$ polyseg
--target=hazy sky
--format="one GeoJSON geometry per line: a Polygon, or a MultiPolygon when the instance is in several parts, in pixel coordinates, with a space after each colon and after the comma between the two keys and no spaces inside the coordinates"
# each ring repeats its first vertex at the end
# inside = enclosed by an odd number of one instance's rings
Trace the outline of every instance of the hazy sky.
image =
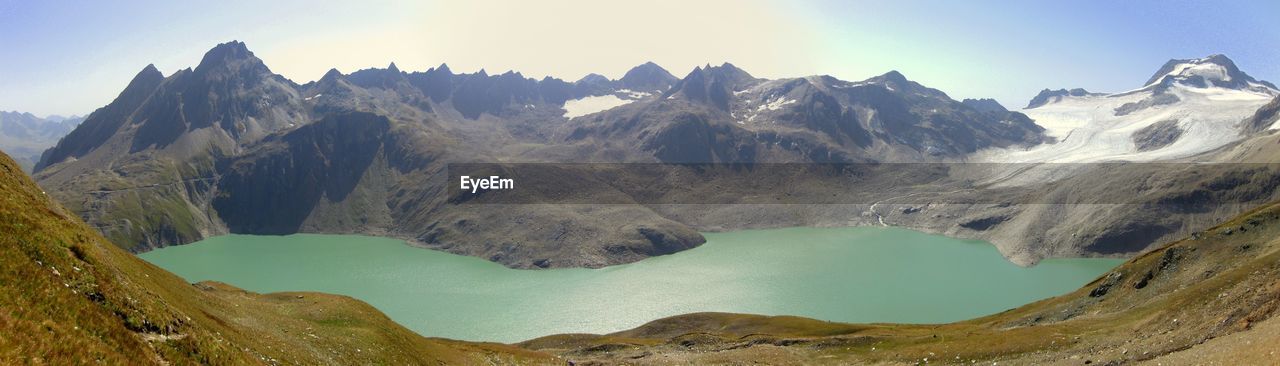
{"type": "Polygon", "coordinates": [[[195,2],[149,1],[0,1],[0,110],[28,111],[38,114],[85,114],[110,102],[140,69],[152,62],[165,74],[196,65],[203,53],[217,43],[240,39],[275,71],[299,83],[317,79],[331,67],[346,72],[395,62],[403,70],[418,71],[446,62],[457,72],[516,70],[534,78],[547,75],[573,81],[592,71],[615,78],[643,61],[654,61],[681,77],[698,64],[731,62],[757,76],[770,78],[824,74],[855,81],[896,69],[915,81],[943,90],[954,98],[993,97],[1009,107],[1021,107],[1042,88],[1082,87],[1095,91],[1122,91],[1138,87],[1167,60],[1225,53],[1256,78],[1280,82],[1280,0],[1220,2],[1184,1],[801,1],[789,0],[681,1],[521,0],[392,2],[388,1],[217,1],[195,2]]]}

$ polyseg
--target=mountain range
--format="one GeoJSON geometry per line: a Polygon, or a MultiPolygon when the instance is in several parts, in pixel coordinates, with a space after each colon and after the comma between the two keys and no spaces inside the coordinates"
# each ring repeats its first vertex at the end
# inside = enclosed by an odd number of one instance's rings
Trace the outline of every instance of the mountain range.
{"type": "Polygon", "coordinates": [[[694,228],[669,220],[643,206],[579,207],[453,208],[443,200],[441,174],[449,162],[516,160],[546,162],[614,161],[621,162],[861,161],[875,158],[932,159],[975,151],[983,147],[1042,143],[1041,129],[1017,112],[978,111],[894,72],[856,84],[825,77],[762,81],[731,65],[699,67],[679,81],[653,63],[642,64],[617,81],[592,75],[571,83],[555,79],[532,80],[514,72],[455,74],[445,65],[422,72],[403,72],[394,65],[345,74],[332,70],[315,82],[300,85],[275,74],[241,42],[230,42],[211,49],[197,67],[164,76],[152,66],[145,67],[112,103],[92,113],[83,124],[47,152],[37,167],[37,179],[53,194],[114,241],[131,250],[185,243],[221,233],[360,232],[393,235],[421,245],[483,257],[516,267],[609,265],[689,248],[704,241],[694,228]],[[564,119],[566,103],[604,95],[626,103],[610,110],[564,119]],[[517,227],[474,227],[513,220],[530,224],[517,227]],[[604,222],[631,222],[621,229],[604,222]]]}
{"type": "MultiPolygon", "coordinates": [[[[1053,256],[1130,255],[1198,230],[1273,198],[1270,182],[1275,170],[1247,170],[1227,183],[1179,169],[1140,164],[1118,175],[1106,167],[1081,164],[1068,173],[1048,174],[1024,165],[1109,161],[1275,161],[1268,125],[1243,123],[1265,105],[1278,94],[1270,84],[1251,79],[1222,56],[1171,61],[1143,88],[1115,95],[1073,91],[1041,93],[1027,110],[1011,111],[992,100],[954,100],[895,71],[854,83],[824,76],[763,80],[729,63],[700,66],[679,79],[654,63],[641,64],[616,80],[593,74],[572,82],[552,78],[532,79],[517,73],[454,73],[446,64],[421,72],[405,72],[394,65],[345,74],[333,69],[314,82],[299,84],[274,73],[241,42],[229,42],[210,49],[198,66],[165,75],[152,66],[145,67],[111,104],[99,109],[43,156],[34,175],[44,189],[116,244],[133,251],[186,243],[217,234],[360,233],[397,237],[420,246],[484,258],[516,268],[600,267],[693,248],[705,240],[698,232],[763,227],[889,224],[995,243],[1008,258],[1022,265],[1053,256]],[[462,205],[447,199],[448,164],[469,162],[536,163],[622,162],[627,163],[1015,163],[981,177],[953,174],[926,186],[900,186],[889,176],[861,182],[888,187],[879,201],[841,205],[667,205],[646,203],[577,205],[462,205]],[[1083,197],[1085,204],[1127,203],[1103,212],[1085,205],[1016,205],[1009,202],[1052,202],[1061,196],[1083,197]],[[1230,203],[1189,209],[1165,202],[1185,202],[1200,194],[1230,203]],[[1137,184],[1155,175],[1174,183],[1155,186],[1137,184]],[[1139,187],[1139,193],[1111,189],[1116,186],[1139,187]],[[1092,119],[1075,118],[1086,112],[1106,115],[1092,119]]],[[[840,186],[834,177],[798,176],[795,185],[840,186]]],[[[568,170],[564,179],[589,178],[590,172],[568,170]]],[[[722,189],[709,183],[691,196],[722,189]]]]}
{"type": "Polygon", "coordinates": [[[55,144],[62,137],[73,130],[85,118],[77,116],[66,117],[54,115],[43,118],[31,114],[12,111],[0,111],[0,150],[15,157],[22,168],[27,171],[31,171],[39,160],[42,152],[55,144]]]}

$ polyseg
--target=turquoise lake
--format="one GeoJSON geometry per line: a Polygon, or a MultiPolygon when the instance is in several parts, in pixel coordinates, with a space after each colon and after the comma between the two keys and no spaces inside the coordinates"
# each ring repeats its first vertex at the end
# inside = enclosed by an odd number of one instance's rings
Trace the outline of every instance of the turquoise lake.
{"type": "Polygon", "coordinates": [[[192,282],[211,280],[222,281],[254,292],[315,291],[347,295],[370,303],[407,328],[427,336],[479,341],[515,342],[557,333],[607,333],[628,329],[659,318],[686,313],[709,311],[801,316],[840,322],[936,323],[957,321],[991,314],[1076,289],[1123,262],[1117,259],[1049,259],[1027,269],[1007,262],[990,243],[956,239],[893,228],[790,228],[705,234],[708,240],[703,246],[680,253],[602,269],[515,270],[477,258],[412,247],[399,240],[366,236],[302,234],[283,236],[223,235],[191,244],[150,251],[139,256],[192,282]]]}

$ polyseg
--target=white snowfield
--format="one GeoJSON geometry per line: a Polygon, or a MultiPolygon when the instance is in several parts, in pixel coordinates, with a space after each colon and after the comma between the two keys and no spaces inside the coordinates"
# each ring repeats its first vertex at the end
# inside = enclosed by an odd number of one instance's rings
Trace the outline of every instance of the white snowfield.
{"type": "Polygon", "coordinates": [[[604,111],[628,104],[638,100],[650,97],[656,94],[660,94],[662,90],[655,90],[651,92],[640,91],[636,91],[629,89],[620,89],[611,94],[585,97],[573,100],[569,100],[564,103],[563,108],[566,112],[563,116],[570,119],[595,113],[604,111]]]}
{"type": "Polygon", "coordinates": [[[629,89],[620,89],[616,92],[626,95],[632,99],[642,99],[650,96],[656,93],[661,93],[660,89],[652,92],[636,91],[629,89]]]}
{"type": "Polygon", "coordinates": [[[789,99],[785,97],[779,97],[773,99],[766,103],[759,105],[756,109],[756,111],[761,111],[768,110],[773,111],[780,110],[784,106],[798,102],[794,99],[789,99]]]}
{"type": "Polygon", "coordinates": [[[563,107],[565,111],[564,118],[573,118],[603,111],[631,103],[635,100],[622,99],[613,94],[606,94],[608,95],[592,96],[566,101],[563,107]]]}
{"type": "MultiPolygon", "coordinates": [[[[1166,92],[1177,97],[1178,101],[1170,104],[1150,106],[1118,117],[1116,109],[1127,103],[1140,102],[1154,94],[1158,82],[1134,91],[1102,96],[1064,96],[1061,100],[1038,107],[1021,111],[1047,130],[1047,134],[1058,139],[1057,143],[1040,145],[1029,148],[996,148],[978,152],[971,161],[1022,163],[1075,163],[1113,161],[1144,162],[1184,158],[1212,150],[1242,138],[1242,122],[1255,113],[1257,109],[1277,96],[1280,92],[1258,83],[1253,83],[1245,90],[1211,87],[1202,88],[1181,84],[1173,84],[1166,92]],[[1157,123],[1174,120],[1182,131],[1178,139],[1169,145],[1146,151],[1138,151],[1132,136],[1137,131],[1157,123]]],[[[1184,65],[1177,66],[1170,74],[1183,77],[1194,75],[1221,80],[1230,77],[1216,65],[1184,65]]]]}

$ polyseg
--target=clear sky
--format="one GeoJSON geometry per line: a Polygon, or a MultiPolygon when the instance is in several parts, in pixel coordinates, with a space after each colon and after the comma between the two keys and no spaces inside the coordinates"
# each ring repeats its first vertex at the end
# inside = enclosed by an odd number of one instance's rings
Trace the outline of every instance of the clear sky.
{"type": "Polygon", "coordinates": [[[155,63],[165,75],[197,64],[202,54],[217,43],[240,39],[275,71],[299,83],[317,79],[331,67],[346,72],[395,63],[403,70],[423,70],[446,61],[455,72],[516,70],[532,77],[553,76],[573,81],[592,71],[615,78],[643,61],[654,61],[681,77],[697,65],[729,61],[762,78],[827,74],[854,81],[897,69],[914,80],[949,93],[953,98],[993,97],[1009,107],[1021,107],[1042,88],[1083,87],[1092,91],[1113,92],[1136,88],[1169,58],[1193,58],[1223,52],[1256,78],[1280,82],[1280,1],[996,1],[686,0],[626,1],[597,0],[383,1],[46,1],[0,0],[0,110],[28,111],[37,114],[85,114],[108,103],[145,64],[155,63]]]}

